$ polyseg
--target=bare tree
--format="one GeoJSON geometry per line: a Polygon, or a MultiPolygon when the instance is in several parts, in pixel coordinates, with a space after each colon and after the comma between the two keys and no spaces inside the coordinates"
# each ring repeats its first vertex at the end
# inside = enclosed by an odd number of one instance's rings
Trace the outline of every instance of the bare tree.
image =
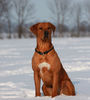
{"type": "Polygon", "coordinates": [[[71,10],[71,16],[73,16],[73,19],[76,24],[77,33],[76,36],[79,37],[80,35],[80,25],[82,14],[82,5],[79,3],[74,4],[72,6],[72,10],[71,8],[72,12],[71,10]]]}
{"type": "Polygon", "coordinates": [[[6,18],[8,26],[8,38],[11,38],[11,13],[12,5],[11,0],[5,0],[4,7],[5,18],[6,18]]]}
{"type": "Polygon", "coordinates": [[[32,7],[34,7],[32,3],[31,4],[31,0],[13,0],[14,5],[17,17],[16,19],[18,23],[18,37],[21,38],[23,34],[24,38],[25,36],[25,35],[23,31],[23,29],[25,22],[26,22],[31,19],[33,18],[33,16],[34,8],[32,7]]]}
{"type": "Polygon", "coordinates": [[[4,8],[4,4],[5,0],[0,0],[0,21],[3,14],[4,8]]]}
{"type": "Polygon", "coordinates": [[[5,9],[4,8],[5,0],[0,0],[0,38],[2,38],[1,33],[2,33],[3,21],[3,17],[5,16],[4,13],[5,15],[4,11],[5,9]]]}
{"type": "Polygon", "coordinates": [[[68,10],[70,6],[70,0],[54,0],[54,6],[51,3],[49,3],[49,8],[54,15],[56,15],[57,18],[56,20],[57,21],[57,27],[58,27],[57,29],[58,29],[58,31],[59,33],[62,34],[63,31],[64,22],[65,22],[66,15],[68,13],[68,10]],[[55,7],[55,8],[54,8],[55,7]]]}
{"type": "Polygon", "coordinates": [[[80,24],[81,14],[81,10],[82,10],[80,5],[78,5],[77,8],[76,18],[77,26],[77,35],[80,36],[80,24]]]}
{"type": "Polygon", "coordinates": [[[88,13],[89,21],[90,19],[90,0],[86,0],[84,1],[85,3],[86,12],[88,13]]]}
{"type": "MultiPolygon", "coordinates": [[[[89,33],[90,26],[89,28],[90,24],[90,0],[86,0],[84,1],[85,5],[85,10],[87,14],[87,18],[89,23],[88,22],[89,25],[88,24],[89,29],[88,27],[88,33],[89,33]]],[[[88,34],[88,35],[89,35],[90,34],[88,34]]]]}
{"type": "Polygon", "coordinates": [[[4,0],[0,0],[0,39],[1,37],[1,20],[3,9],[2,5],[3,1],[4,0]]]}

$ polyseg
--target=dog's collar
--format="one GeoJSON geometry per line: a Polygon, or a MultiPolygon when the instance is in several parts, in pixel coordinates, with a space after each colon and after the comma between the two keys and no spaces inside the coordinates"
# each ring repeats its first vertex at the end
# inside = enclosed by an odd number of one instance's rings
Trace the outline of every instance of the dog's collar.
{"type": "Polygon", "coordinates": [[[38,54],[43,55],[47,54],[52,50],[55,48],[53,47],[47,51],[43,52],[38,51],[35,47],[35,50],[38,54]]]}

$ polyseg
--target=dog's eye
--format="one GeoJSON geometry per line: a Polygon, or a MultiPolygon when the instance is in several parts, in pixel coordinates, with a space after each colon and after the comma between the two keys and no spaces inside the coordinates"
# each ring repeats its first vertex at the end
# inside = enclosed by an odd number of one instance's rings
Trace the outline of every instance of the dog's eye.
{"type": "Polygon", "coordinates": [[[44,28],[41,27],[38,29],[42,30],[44,28]]]}
{"type": "Polygon", "coordinates": [[[48,27],[48,30],[52,28],[50,27],[48,27]]]}

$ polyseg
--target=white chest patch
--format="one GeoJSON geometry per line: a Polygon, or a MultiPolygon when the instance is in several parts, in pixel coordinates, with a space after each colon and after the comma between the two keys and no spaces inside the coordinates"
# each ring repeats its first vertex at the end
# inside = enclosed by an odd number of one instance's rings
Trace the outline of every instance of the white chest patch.
{"type": "Polygon", "coordinates": [[[39,70],[42,71],[42,68],[45,67],[49,70],[50,68],[50,64],[46,62],[43,62],[41,63],[37,66],[41,69],[39,70]]]}

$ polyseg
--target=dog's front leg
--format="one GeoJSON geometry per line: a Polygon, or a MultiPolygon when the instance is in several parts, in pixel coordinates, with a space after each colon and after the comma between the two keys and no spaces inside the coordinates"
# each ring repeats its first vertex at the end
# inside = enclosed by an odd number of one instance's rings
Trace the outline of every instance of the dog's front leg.
{"type": "Polygon", "coordinates": [[[58,74],[59,73],[55,72],[53,74],[53,86],[52,93],[52,97],[53,97],[57,96],[58,92],[58,74]]]}
{"type": "Polygon", "coordinates": [[[35,95],[37,96],[41,96],[40,89],[40,79],[39,72],[38,71],[34,71],[34,75],[35,87],[35,95]]]}

